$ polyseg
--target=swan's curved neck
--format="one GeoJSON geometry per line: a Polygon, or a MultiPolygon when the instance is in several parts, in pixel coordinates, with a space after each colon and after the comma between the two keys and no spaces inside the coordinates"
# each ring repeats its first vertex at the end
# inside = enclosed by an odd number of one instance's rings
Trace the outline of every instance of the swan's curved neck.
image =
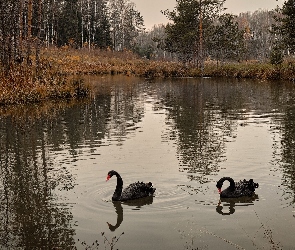
{"type": "Polygon", "coordinates": [[[218,186],[219,184],[221,189],[222,186],[224,181],[226,181],[226,180],[230,182],[230,188],[235,189],[235,183],[233,179],[229,177],[225,177],[221,178],[218,182],[218,186]]]}
{"type": "Polygon", "coordinates": [[[116,175],[117,179],[117,183],[115,191],[113,195],[113,200],[120,200],[121,195],[123,187],[123,181],[120,175],[117,172],[113,175],[116,175]]]}

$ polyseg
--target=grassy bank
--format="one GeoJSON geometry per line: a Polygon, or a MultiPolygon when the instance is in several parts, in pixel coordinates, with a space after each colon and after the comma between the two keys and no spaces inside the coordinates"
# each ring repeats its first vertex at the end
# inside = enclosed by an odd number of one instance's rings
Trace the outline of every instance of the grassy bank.
{"type": "Polygon", "coordinates": [[[92,50],[83,49],[79,50],[68,48],[52,48],[42,50],[40,62],[38,66],[34,65],[34,57],[31,58],[33,63],[29,65],[25,63],[11,65],[9,72],[4,72],[0,67],[0,104],[5,104],[35,102],[51,99],[62,98],[75,98],[89,94],[88,88],[76,77],[72,77],[88,74],[116,74],[133,75],[143,77],[198,77],[202,76],[221,77],[248,78],[265,80],[269,79],[276,80],[281,79],[286,80],[295,81],[295,61],[290,60],[284,63],[280,66],[255,62],[248,62],[236,64],[223,64],[218,66],[213,62],[206,62],[203,71],[193,67],[187,67],[180,63],[163,61],[154,61],[139,58],[130,52],[119,52],[92,50]]]}
{"type": "Polygon", "coordinates": [[[93,50],[95,51],[64,49],[51,49],[43,52],[43,57],[58,67],[63,74],[118,74],[133,75],[143,77],[198,77],[202,76],[221,77],[247,78],[267,80],[286,80],[295,81],[295,61],[289,60],[279,66],[272,65],[268,63],[253,62],[233,63],[229,63],[218,65],[213,62],[206,62],[203,71],[194,67],[188,67],[176,62],[158,61],[147,60],[139,58],[130,52],[117,52],[93,50]]]}
{"type": "Polygon", "coordinates": [[[93,50],[90,51],[86,49],[79,50],[69,49],[51,49],[43,52],[43,58],[45,58],[53,64],[51,65],[56,65],[61,73],[66,75],[71,74],[77,75],[82,74],[119,74],[140,76],[147,77],[167,77],[184,76],[187,74],[187,70],[179,63],[163,61],[155,61],[142,59],[128,51],[120,52],[93,50]]]}
{"type": "Polygon", "coordinates": [[[64,99],[68,98],[71,99],[87,95],[89,91],[82,81],[67,74],[61,69],[59,64],[53,61],[51,62],[49,58],[44,54],[42,54],[39,65],[35,65],[35,58],[31,57],[30,63],[23,62],[19,64],[10,64],[9,71],[5,71],[0,67],[0,105],[15,104],[20,104],[32,102],[33,103],[53,99],[64,99]]]}
{"type": "Polygon", "coordinates": [[[209,64],[205,67],[204,71],[204,75],[215,77],[224,77],[241,78],[245,78],[267,80],[282,80],[295,81],[295,61],[288,61],[278,66],[266,63],[252,62],[246,62],[234,64],[225,64],[219,67],[215,65],[209,64]]]}
{"type": "Polygon", "coordinates": [[[80,80],[74,79],[71,80],[66,77],[63,77],[57,73],[46,75],[45,71],[43,76],[37,77],[31,72],[26,71],[21,73],[18,72],[16,67],[13,67],[14,72],[8,74],[2,74],[0,77],[0,105],[11,104],[21,104],[31,102],[38,102],[50,99],[67,98],[74,98],[87,95],[88,91],[87,87],[83,86],[83,84],[80,80]]]}

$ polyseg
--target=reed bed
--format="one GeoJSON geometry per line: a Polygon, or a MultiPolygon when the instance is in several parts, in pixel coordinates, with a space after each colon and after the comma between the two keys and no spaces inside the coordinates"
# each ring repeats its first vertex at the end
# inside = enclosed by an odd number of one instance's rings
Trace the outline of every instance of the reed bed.
{"type": "Polygon", "coordinates": [[[205,62],[204,69],[200,70],[192,65],[187,65],[177,62],[161,60],[149,60],[140,58],[129,51],[120,52],[93,50],[84,49],[76,50],[68,48],[58,49],[53,49],[43,51],[43,56],[59,67],[60,71],[64,74],[116,74],[133,75],[143,77],[198,77],[202,76],[221,77],[250,78],[257,79],[288,80],[295,81],[295,59],[287,59],[282,65],[272,65],[268,62],[263,63],[256,61],[249,61],[238,63],[223,63],[221,65],[211,61],[205,62]]]}
{"type": "Polygon", "coordinates": [[[58,49],[54,48],[43,51],[42,56],[58,67],[61,73],[66,75],[71,74],[119,74],[140,76],[149,77],[168,77],[183,76],[187,73],[183,64],[174,62],[162,61],[154,61],[140,58],[131,52],[129,51],[118,52],[82,49],[78,50],[67,48],[58,49]]]}
{"type": "Polygon", "coordinates": [[[123,74],[129,76],[133,75],[136,76],[149,78],[158,77],[198,77],[202,76],[219,77],[249,78],[258,79],[286,80],[295,81],[295,63],[294,59],[288,59],[281,65],[277,66],[266,63],[252,62],[218,64],[211,61],[205,62],[204,69],[201,70],[191,65],[185,65],[181,63],[169,61],[156,61],[140,58],[129,51],[118,52],[97,50],[79,49],[81,50],[73,49],[68,47],[58,48],[53,47],[41,50],[40,63],[34,66],[35,58],[31,57],[32,64],[23,63],[12,65],[7,73],[0,66],[0,105],[19,103],[38,102],[50,99],[63,98],[76,98],[88,95],[90,90],[79,77],[86,74],[123,74]]]}
{"type": "MultiPolygon", "coordinates": [[[[219,77],[245,78],[265,80],[282,80],[295,81],[295,61],[287,61],[280,65],[272,65],[268,63],[253,62],[233,63],[227,63],[220,66],[212,65],[212,63],[206,65],[202,73],[204,76],[219,77]]],[[[197,77],[200,73],[198,71],[196,75],[197,77]]]]}
{"type": "Polygon", "coordinates": [[[20,64],[11,64],[8,71],[4,71],[4,69],[0,68],[0,105],[32,103],[58,98],[65,99],[82,97],[88,95],[89,89],[83,82],[81,79],[72,77],[61,69],[59,64],[50,60],[50,58],[42,55],[38,66],[34,64],[35,60],[32,56],[31,61],[32,63],[28,64],[24,62],[20,64]]]}

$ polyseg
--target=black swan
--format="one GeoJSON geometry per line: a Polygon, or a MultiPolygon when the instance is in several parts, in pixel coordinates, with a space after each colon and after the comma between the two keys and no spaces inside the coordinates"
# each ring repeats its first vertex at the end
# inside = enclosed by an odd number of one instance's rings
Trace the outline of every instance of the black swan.
{"type": "Polygon", "coordinates": [[[255,193],[255,188],[256,188],[260,187],[258,183],[254,183],[253,178],[248,181],[244,179],[243,181],[235,182],[232,178],[228,177],[223,177],[218,181],[216,186],[218,189],[221,198],[236,198],[246,196],[253,196],[255,193]],[[230,182],[230,186],[222,191],[221,190],[223,183],[226,180],[230,182]]]}
{"type": "Polygon", "coordinates": [[[112,170],[110,172],[109,170],[107,177],[107,182],[114,174],[117,178],[117,183],[115,191],[112,197],[113,202],[114,201],[125,201],[137,199],[150,196],[154,193],[156,189],[154,188],[153,187],[151,182],[146,183],[140,182],[133,183],[131,184],[126,188],[122,191],[123,187],[123,181],[121,177],[116,171],[112,170]]]}

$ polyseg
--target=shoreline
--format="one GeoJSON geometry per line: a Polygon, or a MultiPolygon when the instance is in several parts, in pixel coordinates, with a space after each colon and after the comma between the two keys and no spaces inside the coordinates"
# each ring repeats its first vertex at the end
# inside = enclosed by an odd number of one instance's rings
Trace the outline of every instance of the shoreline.
{"type": "MultiPolygon", "coordinates": [[[[224,63],[218,66],[215,62],[205,62],[203,71],[195,67],[182,65],[182,63],[165,61],[158,61],[139,58],[130,51],[118,52],[82,49],[78,50],[69,48],[50,48],[48,49],[43,49],[41,55],[41,67],[37,67],[33,64],[28,66],[24,63],[16,65],[12,65],[10,71],[6,73],[0,70],[0,105],[30,103],[40,102],[45,100],[60,99],[70,99],[83,97],[89,95],[90,89],[80,80],[74,77],[86,75],[121,75],[151,78],[196,77],[215,77],[244,78],[260,80],[283,80],[295,82],[295,60],[287,60],[281,65],[277,66],[266,63],[255,62],[231,63],[224,63]]],[[[31,61],[35,62],[33,56],[31,61]]]]}

